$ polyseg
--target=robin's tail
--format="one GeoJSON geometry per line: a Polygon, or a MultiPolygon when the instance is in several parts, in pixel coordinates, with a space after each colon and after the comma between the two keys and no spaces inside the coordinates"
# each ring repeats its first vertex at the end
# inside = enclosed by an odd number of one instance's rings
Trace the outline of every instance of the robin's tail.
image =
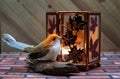
{"type": "Polygon", "coordinates": [[[2,41],[6,43],[7,45],[11,47],[19,50],[24,51],[25,48],[29,47],[33,47],[33,46],[28,44],[16,41],[16,39],[9,34],[4,34],[2,38],[2,41]]]}

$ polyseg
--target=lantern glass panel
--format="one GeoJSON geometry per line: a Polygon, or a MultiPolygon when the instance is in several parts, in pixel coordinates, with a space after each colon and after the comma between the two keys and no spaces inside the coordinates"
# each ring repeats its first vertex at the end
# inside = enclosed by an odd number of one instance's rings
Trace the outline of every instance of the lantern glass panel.
{"type": "Polygon", "coordinates": [[[99,54],[100,56],[99,52],[100,52],[99,50],[100,46],[99,48],[100,45],[100,41],[99,43],[100,39],[99,37],[100,33],[99,35],[100,23],[100,16],[95,14],[90,14],[89,17],[89,63],[99,60],[99,54]]]}
{"type": "Polygon", "coordinates": [[[87,23],[88,22],[85,22],[84,14],[71,12],[68,12],[64,13],[59,13],[59,22],[60,20],[59,26],[59,28],[60,26],[59,31],[61,37],[62,35],[63,39],[61,42],[62,47],[61,45],[62,50],[61,50],[62,52],[62,57],[63,61],[70,61],[75,63],[79,63],[83,61],[82,58],[83,57],[81,57],[84,52],[84,28],[87,23]]]}

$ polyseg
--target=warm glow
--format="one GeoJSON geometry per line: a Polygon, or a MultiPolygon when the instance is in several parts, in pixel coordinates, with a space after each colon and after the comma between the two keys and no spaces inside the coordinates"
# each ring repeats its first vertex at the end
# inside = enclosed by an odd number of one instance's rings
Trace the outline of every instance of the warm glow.
{"type": "Polygon", "coordinates": [[[69,52],[70,50],[68,46],[64,46],[63,48],[62,46],[62,54],[69,54],[68,50],[69,52]]]}

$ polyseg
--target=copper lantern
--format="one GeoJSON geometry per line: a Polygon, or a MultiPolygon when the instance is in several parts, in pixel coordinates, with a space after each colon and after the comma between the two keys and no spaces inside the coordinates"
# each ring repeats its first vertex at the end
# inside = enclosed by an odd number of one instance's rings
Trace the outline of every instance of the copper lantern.
{"type": "Polygon", "coordinates": [[[47,12],[46,15],[46,34],[48,35],[54,33],[58,34],[58,35],[62,36],[61,47],[61,54],[59,55],[57,60],[60,61],[67,62],[71,62],[80,67],[86,67],[84,68],[89,69],[89,66],[94,65],[100,66],[100,31],[101,21],[101,17],[100,13],[98,13],[87,11],[59,11],[57,12],[47,12]]]}

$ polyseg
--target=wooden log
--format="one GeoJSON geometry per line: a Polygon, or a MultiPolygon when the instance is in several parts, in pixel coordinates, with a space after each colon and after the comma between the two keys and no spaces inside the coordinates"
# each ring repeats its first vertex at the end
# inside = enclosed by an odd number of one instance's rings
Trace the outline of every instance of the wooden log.
{"type": "Polygon", "coordinates": [[[40,72],[45,74],[54,75],[65,75],[71,73],[78,73],[79,71],[79,69],[73,64],[68,62],[64,62],[50,61],[43,61],[35,59],[31,59],[28,57],[27,56],[26,60],[25,60],[30,67],[31,68],[36,72],[40,72]]]}

